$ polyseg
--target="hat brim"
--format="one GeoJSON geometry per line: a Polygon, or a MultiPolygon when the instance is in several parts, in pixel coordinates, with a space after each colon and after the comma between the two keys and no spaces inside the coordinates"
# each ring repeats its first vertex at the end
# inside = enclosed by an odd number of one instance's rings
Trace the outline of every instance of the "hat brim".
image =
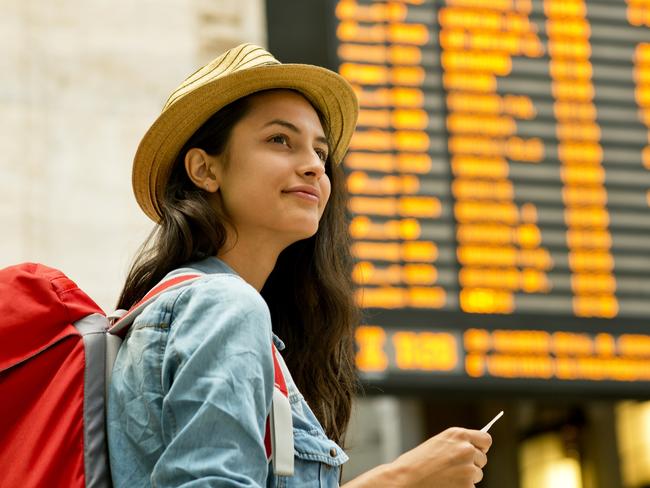
{"type": "Polygon", "coordinates": [[[261,66],[239,71],[211,81],[189,92],[169,106],[155,121],[141,140],[134,159],[132,178],[133,188],[136,200],[147,216],[156,222],[160,221],[162,215],[159,204],[162,200],[172,167],[181,149],[194,132],[217,111],[236,100],[256,92],[272,89],[294,89],[304,95],[324,116],[331,146],[331,159],[334,164],[339,164],[343,158],[355,128],[358,114],[358,103],[351,86],[339,75],[331,71],[317,66],[297,64],[279,64],[261,66]]]}

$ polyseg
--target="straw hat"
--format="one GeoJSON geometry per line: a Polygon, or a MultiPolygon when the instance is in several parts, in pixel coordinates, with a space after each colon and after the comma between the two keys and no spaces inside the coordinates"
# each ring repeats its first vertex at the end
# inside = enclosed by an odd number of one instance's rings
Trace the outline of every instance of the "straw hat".
{"type": "Polygon", "coordinates": [[[350,85],[339,75],[322,67],[300,64],[282,64],[263,48],[250,44],[243,44],[226,52],[191,75],[171,94],[161,113],[144,136],[138,147],[133,164],[132,182],[136,200],[148,217],[157,222],[161,219],[160,205],[173,164],[183,146],[195,131],[213,114],[235,100],[258,91],[278,88],[293,89],[302,93],[323,115],[326,121],[332,160],[335,164],[340,163],[346,151],[355,127],[358,111],[357,99],[350,85]]]}

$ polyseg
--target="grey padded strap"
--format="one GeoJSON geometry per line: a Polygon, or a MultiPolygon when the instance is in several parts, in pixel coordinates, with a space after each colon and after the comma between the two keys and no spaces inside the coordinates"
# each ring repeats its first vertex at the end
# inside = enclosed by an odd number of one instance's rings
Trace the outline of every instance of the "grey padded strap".
{"type": "Polygon", "coordinates": [[[122,340],[119,336],[108,333],[106,335],[106,358],[105,375],[106,397],[107,399],[111,380],[113,367],[120,347],[122,342],[122,340]]]}
{"type": "Polygon", "coordinates": [[[84,461],[86,488],[110,488],[111,484],[105,424],[106,344],[108,321],[102,314],[92,314],[78,321],[74,325],[82,336],[84,343],[85,362],[84,373],[84,461]]]}

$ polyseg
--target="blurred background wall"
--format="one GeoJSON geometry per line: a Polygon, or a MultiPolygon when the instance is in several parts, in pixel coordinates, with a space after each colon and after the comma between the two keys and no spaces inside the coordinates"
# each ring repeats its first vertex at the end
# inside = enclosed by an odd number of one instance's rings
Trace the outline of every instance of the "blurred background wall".
{"type": "Polygon", "coordinates": [[[139,2],[98,0],[83,1],[63,0],[44,2],[29,0],[1,0],[0,5],[0,161],[0,267],[23,261],[42,262],[62,269],[108,311],[114,306],[130,261],[153,225],[140,211],[132,195],[130,177],[132,159],[138,143],[163,106],[169,93],[191,72],[226,49],[245,41],[265,44],[264,0],[177,1],[165,0],[139,2]]]}

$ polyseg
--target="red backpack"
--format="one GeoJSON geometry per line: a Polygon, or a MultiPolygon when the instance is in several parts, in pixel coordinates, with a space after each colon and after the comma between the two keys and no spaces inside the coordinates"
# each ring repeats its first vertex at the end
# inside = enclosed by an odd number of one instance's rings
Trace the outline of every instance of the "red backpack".
{"type": "MultiPolygon", "coordinates": [[[[121,340],[137,315],[164,291],[189,284],[202,275],[180,275],[162,282],[111,327],[100,307],[60,271],[38,264],[26,263],[0,270],[0,416],[0,487],[23,488],[50,486],[71,488],[111,486],[105,425],[105,398],[111,370],[121,340]]],[[[293,441],[290,409],[285,381],[274,349],[275,385],[271,415],[267,420],[267,457],[272,460],[275,474],[289,475],[293,474],[293,441]]]]}

